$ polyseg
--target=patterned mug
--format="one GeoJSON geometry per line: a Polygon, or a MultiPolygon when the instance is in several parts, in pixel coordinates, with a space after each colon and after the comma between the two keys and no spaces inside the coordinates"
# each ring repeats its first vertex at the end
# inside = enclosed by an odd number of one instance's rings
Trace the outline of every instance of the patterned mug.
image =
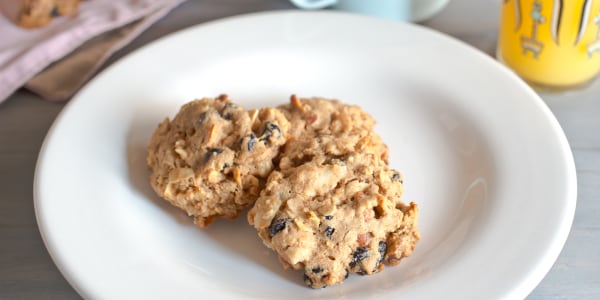
{"type": "Polygon", "coordinates": [[[497,52],[497,57],[533,86],[545,90],[562,90],[580,86],[592,80],[600,71],[600,0],[504,0],[502,6],[500,27],[497,52]]]}

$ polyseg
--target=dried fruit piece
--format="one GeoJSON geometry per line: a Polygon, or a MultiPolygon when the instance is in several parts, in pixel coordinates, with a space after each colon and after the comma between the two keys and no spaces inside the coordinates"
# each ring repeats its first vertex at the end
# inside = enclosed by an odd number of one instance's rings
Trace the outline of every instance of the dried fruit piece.
{"type": "Polygon", "coordinates": [[[232,120],[232,113],[238,111],[239,106],[230,102],[228,102],[222,109],[219,113],[224,119],[228,120],[232,120]]]}
{"type": "Polygon", "coordinates": [[[207,162],[211,159],[213,155],[219,154],[223,152],[223,149],[217,148],[209,148],[206,153],[204,158],[205,162],[207,162]]]}
{"type": "Polygon", "coordinates": [[[403,183],[403,179],[400,173],[396,171],[394,171],[393,176],[392,174],[391,180],[394,181],[398,182],[403,183]]]}
{"type": "Polygon", "coordinates": [[[208,113],[205,111],[201,113],[200,113],[196,121],[196,126],[198,126],[204,122],[206,120],[207,116],[208,113]]]}
{"type": "Polygon", "coordinates": [[[367,246],[371,239],[371,233],[362,233],[364,234],[359,234],[357,237],[357,242],[360,247],[364,247],[367,246]]]}
{"type": "Polygon", "coordinates": [[[246,145],[248,151],[252,151],[253,150],[255,146],[257,141],[256,136],[254,133],[251,133],[248,138],[246,145]]]}
{"type": "Polygon", "coordinates": [[[324,232],[327,238],[331,239],[333,234],[334,234],[335,230],[336,229],[330,226],[327,226],[324,232]]]}
{"type": "Polygon", "coordinates": [[[274,219],[269,227],[269,233],[273,236],[275,235],[284,229],[285,229],[287,221],[289,221],[289,219],[288,218],[284,218],[280,219],[274,219]]]}
{"type": "Polygon", "coordinates": [[[369,257],[369,250],[365,247],[358,247],[352,255],[352,260],[350,263],[350,267],[352,267],[356,266],[357,263],[369,257]]]}
{"type": "Polygon", "coordinates": [[[313,286],[313,282],[307,274],[305,273],[303,276],[303,280],[305,283],[307,285],[311,287],[313,286]]]}
{"type": "Polygon", "coordinates": [[[384,257],[387,249],[387,243],[384,241],[380,241],[378,247],[378,252],[380,253],[381,259],[382,261],[384,257]]]}
{"type": "Polygon", "coordinates": [[[264,129],[261,137],[259,140],[263,142],[268,146],[270,144],[270,140],[272,137],[276,139],[280,138],[281,136],[281,131],[280,127],[276,124],[271,122],[267,122],[264,129]]]}

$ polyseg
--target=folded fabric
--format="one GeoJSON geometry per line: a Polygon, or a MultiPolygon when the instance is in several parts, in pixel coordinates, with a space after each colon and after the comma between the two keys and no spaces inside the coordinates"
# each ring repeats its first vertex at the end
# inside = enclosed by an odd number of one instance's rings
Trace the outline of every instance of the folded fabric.
{"type": "Polygon", "coordinates": [[[58,101],[66,99],[84,83],[110,55],[125,45],[184,0],[90,0],[82,2],[76,15],[56,18],[52,23],[45,27],[36,29],[27,29],[19,27],[15,24],[15,13],[18,9],[19,1],[0,1],[0,8],[4,14],[0,17],[0,89],[0,103],[16,90],[27,83],[27,87],[36,92],[46,99],[58,101]],[[50,65],[68,55],[68,57],[46,69],[50,65]]]}

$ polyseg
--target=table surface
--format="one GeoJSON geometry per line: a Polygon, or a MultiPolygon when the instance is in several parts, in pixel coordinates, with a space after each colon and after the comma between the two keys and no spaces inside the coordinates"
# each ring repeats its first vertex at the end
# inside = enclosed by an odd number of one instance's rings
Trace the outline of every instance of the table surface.
{"type": "MultiPolygon", "coordinates": [[[[37,156],[46,133],[59,112],[63,109],[65,103],[53,103],[44,101],[34,94],[19,90],[0,106],[0,299],[75,299],[80,298],[60,273],[52,261],[41,239],[34,214],[32,190],[34,173],[37,156]]],[[[574,222],[568,239],[560,256],[548,274],[527,299],[600,299],[600,179],[600,80],[596,80],[593,84],[583,89],[560,94],[540,94],[558,119],[569,141],[574,155],[578,179],[578,201],[574,222]]],[[[259,11],[293,9],[287,0],[188,0],[150,28],[108,61],[108,65],[145,44],[172,32],[197,24],[224,17],[259,11]]],[[[453,36],[475,47],[492,56],[496,43],[500,2],[496,0],[452,0],[442,12],[422,24],[453,36]]]]}

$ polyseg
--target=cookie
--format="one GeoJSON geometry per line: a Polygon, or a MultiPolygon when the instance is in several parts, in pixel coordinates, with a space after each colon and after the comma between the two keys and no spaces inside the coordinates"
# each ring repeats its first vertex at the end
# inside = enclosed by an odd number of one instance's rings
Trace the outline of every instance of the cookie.
{"type": "Polygon", "coordinates": [[[75,14],[81,0],[22,0],[21,9],[18,20],[18,25],[27,28],[39,28],[47,25],[56,17],[75,14]]]}
{"type": "Polygon", "coordinates": [[[309,287],[317,288],[342,283],[349,273],[368,275],[381,271],[385,263],[395,266],[402,258],[410,255],[420,237],[417,227],[418,208],[415,203],[405,204],[399,200],[403,191],[402,176],[387,165],[387,148],[373,130],[374,120],[360,108],[322,99],[300,99],[292,97],[290,105],[281,107],[290,121],[290,137],[282,152],[278,169],[272,172],[265,186],[248,215],[248,222],[254,226],[266,246],[276,251],[284,267],[304,270],[304,281],[309,287]]]}
{"type": "Polygon", "coordinates": [[[206,227],[218,217],[230,219],[237,217],[244,208],[252,204],[258,196],[266,178],[274,168],[274,161],[287,138],[289,123],[281,111],[270,108],[248,111],[230,101],[223,95],[215,99],[207,98],[193,101],[182,106],[173,120],[165,119],[154,132],[148,147],[147,163],[151,171],[150,183],[157,194],[193,217],[196,225],[206,227]]]}
{"type": "Polygon", "coordinates": [[[357,152],[337,158],[319,157],[283,172],[275,171],[270,176],[265,188],[248,215],[249,221],[259,232],[259,236],[268,247],[276,251],[285,267],[304,270],[304,282],[311,287],[316,288],[341,283],[349,273],[368,275],[380,271],[384,266],[382,261],[395,266],[402,258],[411,254],[419,237],[417,226],[417,206],[413,203],[406,205],[400,201],[402,190],[401,175],[371,155],[357,152]]]}

